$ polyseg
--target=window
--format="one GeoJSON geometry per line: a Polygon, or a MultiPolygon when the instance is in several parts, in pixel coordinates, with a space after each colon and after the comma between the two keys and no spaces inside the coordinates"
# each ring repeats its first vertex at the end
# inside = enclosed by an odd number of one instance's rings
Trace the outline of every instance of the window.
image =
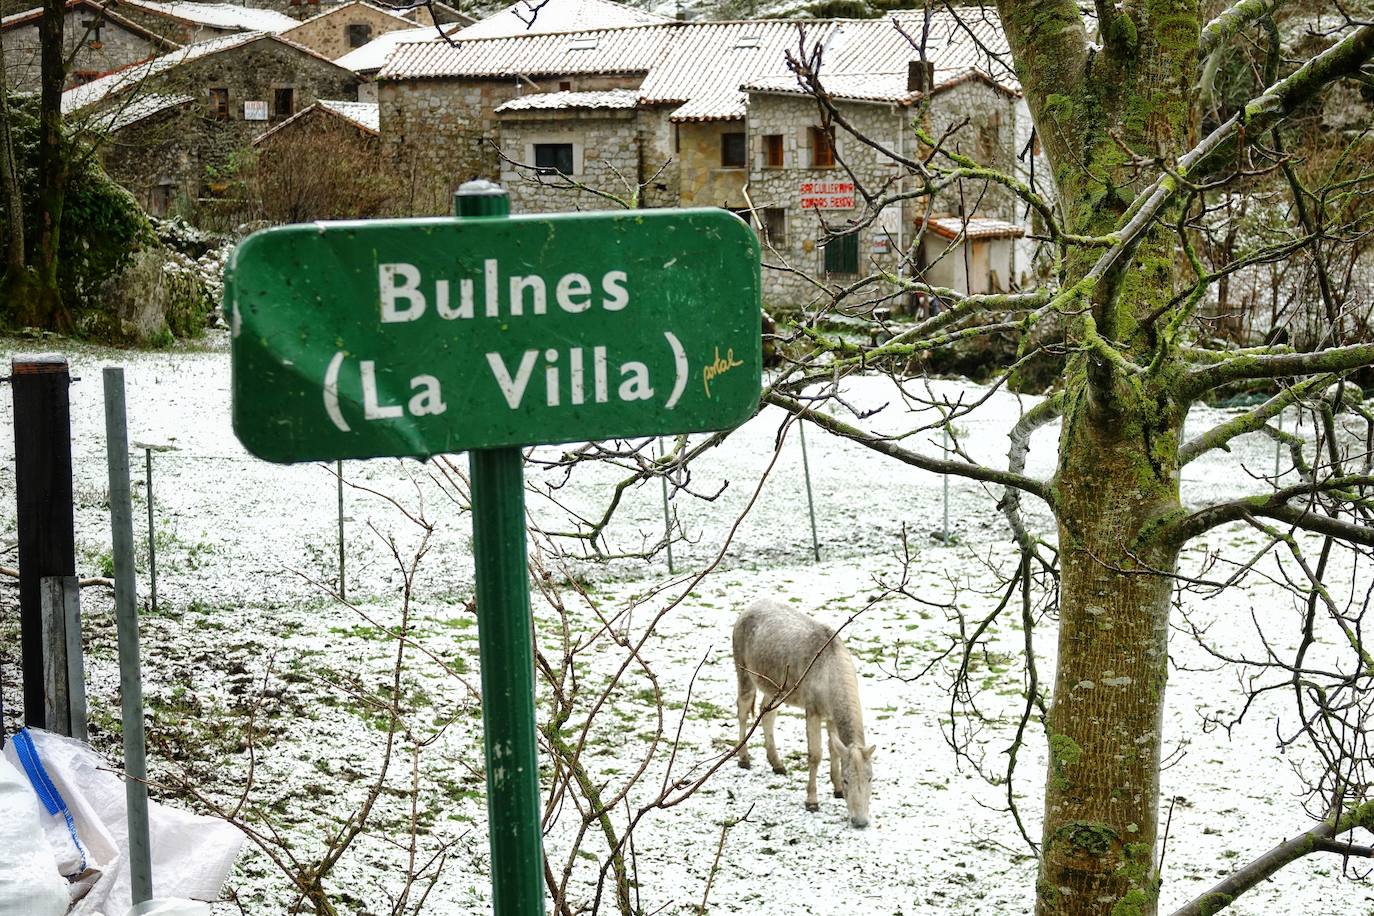
{"type": "Polygon", "coordinates": [[[372,29],[371,25],[364,23],[352,23],[347,26],[347,34],[348,44],[350,48],[359,48],[371,41],[371,37],[372,29]]]}
{"type": "Polygon", "coordinates": [[[784,141],[782,133],[762,136],[763,152],[763,164],[765,168],[784,168],[784,141]]]}
{"type": "Polygon", "coordinates": [[[94,50],[100,50],[103,46],[101,35],[104,23],[102,19],[96,18],[88,18],[80,20],[80,25],[85,31],[87,41],[90,48],[94,50]]]}
{"type": "Polygon", "coordinates": [[[566,175],[574,174],[574,152],[572,143],[536,143],[534,147],[534,165],[543,173],[549,174],[557,172],[566,175]]]}
{"type": "Polygon", "coordinates": [[[810,127],[811,149],[811,167],[816,168],[830,168],[835,166],[835,151],[833,130],[817,127],[810,127]]]}
{"type": "Polygon", "coordinates": [[[824,270],[828,274],[844,274],[853,275],[858,273],[858,232],[848,234],[831,239],[825,246],[824,270]]]}
{"type": "Polygon", "coordinates": [[[746,134],[742,132],[730,132],[721,134],[721,165],[725,168],[745,168],[747,164],[747,151],[746,134]]]}
{"type": "Polygon", "coordinates": [[[766,245],[776,248],[783,248],[786,244],[786,210],[782,208],[766,208],[761,211],[761,226],[763,241],[766,245]]]}
{"type": "Polygon", "coordinates": [[[209,95],[208,114],[211,119],[218,120],[229,120],[229,100],[227,88],[209,88],[209,95]]]}
{"type": "Polygon", "coordinates": [[[560,81],[558,85],[559,91],[571,91],[573,87],[572,86],[572,82],[569,80],[563,80],[565,81],[560,81]]]}
{"type": "Polygon", "coordinates": [[[295,112],[294,101],[294,88],[278,88],[273,90],[273,117],[280,119],[290,117],[295,112]]]}

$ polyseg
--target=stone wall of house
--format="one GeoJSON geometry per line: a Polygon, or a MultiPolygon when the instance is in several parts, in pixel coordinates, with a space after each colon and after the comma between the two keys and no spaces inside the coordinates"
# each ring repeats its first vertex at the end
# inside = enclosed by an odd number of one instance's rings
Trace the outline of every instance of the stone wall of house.
{"type": "Polygon", "coordinates": [[[527,213],[614,209],[615,203],[587,189],[593,189],[627,199],[631,197],[639,180],[638,137],[639,126],[635,109],[609,109],[556,112],[514,112],[503,115],[500,124],[500,145],[506,159],[499,178],[510,194],[512,212],[527,213]],[[557,174],[543,174],[531,168],[514,166],[512,162],[533,164],[535,143],[572,144],[574,172],[565,178],[557,174]]]}
{"type": "Polygon", "coordinates": [[[727,168],[722,163],[722,138],[724,134],[744,132],[747,126],[743,120],[684,122],[676,124],[679,161],[679,205],[684,207],[707,206],[740,209],[747,207],[744,192],[749,175],[747,151],[745,167],[727,168]]]}
{"type": "MultiPolygon", "coordinates": [[[[1010,175],[1016,174],[1016,158],[1019,151],[1016,144],[1016,100],[978,79],[970,79],[937,94],[932,100],[928,117],[931,137],[947,137],[946,145],[986,166],[1010,175]],[[966,119],[967,124],[955,130],[966,119]]],[[[965,183],[963,196],[967,216],[1012,220],[1014,212],[1014,197],[1009,190],[998,184],[965,183]]],[[[959,203],[956,195],[941,198],[933,215],[957,215],[959,203]]]]}
{"type": "Polygon", "coordinates": [[[145,9],[138,9],[128,5],[120,5],[118,9],[119,15],[139,25],[180,45],[186,45],[244,31],[240,29],[216,27],[181,19],[145,9]]]}
{"type": "Polygon", "coordinates": [[[499,181],[503,165],[497,150],[499,131],[495,108],[518,96],[567,88],[578,92],[620,88],[637,88],[644,76],[634,75],[540,77],[534,84],[514,79],[379,80],[376,86],[381,132],[391,163],[401,173],[410,176],[415,188],[416,215],[449,213],[452,192],[462,183],[479,177],[499,181]]]}
{"type": "MultiPolygon", "coordinates": [[[[95,14],[89,10],[78,8],[69,11],[64,18],[64,37],[65,57],[70,61],[67,86],[72,86],[164,52],[169,47],[155,42],[116,23],[104,21],[97,32],[82,24],[94,18],[95,14]]],[[[37,91],[40,86],[40,54],[39,25],[36,19],[31,23],[6,29],[3,39],[3,59],[7,83],[12,91],[37,91]]]]}
{"type": "MultiPolygon", "coordinates": [[[[170,95],[185,94],[195,99],[186,116],[179,116],[174,129],[182,131],[178,143],[186,155],[162,154],[160,145],[148,136],[152,127],[139,124],[119,131],[108,146],[128,151],[114,156],[105,152],[106,167],[119,182],[134,191],[172,183],[196,197],[214,176],[228,165],[234,155],[249,148],[253,138],[287,117],[321,99],[356,100],[359,78],[349,71],[290,46],[266,38],[232,49],[188,62],[149,82],[141,91],[170,95]],[[228,90],[228,116],[223,119],[212,118],[208,105],[211,88],[228,90]],[[245,102],[266,102],[269,120],[247,120],[245,102]],[[292,89],[291,111],[273,111],[276,89],[292,89]],[[139,155],[140,145],[147,143],[153,151],[147,157],[139,155]]],[[[122,95],[108,100],[107,105],[125,104],[122,95]]]]}
{"type": "Polygon", "coordinates": [[[374,7],[361,3],[344,4],[329,13],[282,33],[282,37],[305,46],[330,59],[334,60],[353,50],[349,30],[351,26],[366,26],[368,41],[388,32],[416,27],[396,16],[374,7]]]}
{"type": "Polygon", "coordinates": [[[641,181],[644,185],[641,194],[641,205],[647,207],[665,207],[678,206],[678,195],[680,184],[680,159],[675,148],[676,125],[668,119],[675,106],[671,104],[640,107],[638,115],[641,168],[641,181]]]}
{"type": "MultiPolygon", "coordinates": [[[[827,225],[833,231],[864,215],[862,199],[843,191],[850,178],[842,167],[818,168],[811,166],[811,127],[819,125],[815,101],[809,97],[751,93],[747,120],[749,136],[749,193],[761,221],[767,221],[767,210],[782,210],[783,238],[770,237],[765,225],[762,231],[764,265],[786,265],[812,277],[843,284],[878,270],[896,270],[899,251],[910,242],[910,222],[903,220],[899,206],[888,207],[874,223],[858,231],[858,273],[826,277],[823,245],[827,225]],[[764,136],[782,134],[784,158],[781,169],[764,166],[764,136]],[[820,210],[803,206],[803,198],[823,198],[837,206],[820,210]],[[847,195],[854,199],[844,206],[847,195]]],[[[902,135],[909,148],[912,139],[906,126],[909,113],[905,108],[883,104],[837,103],[848,120],[863,134],[890,146],[902,135]]],[[[896,164],[839,130],[835,145],[837,152],[869,189],[883,186],[897,174],[896,164]]],[[[801,308],[818,297],[813,284],[797,274],[765,268],[762,273],[764,302],[767,306],[780,309],[801,308]]],[[[903,184],[886,185],[887,193],[895,193],[903,184]]]]}
{"type": "Polygon", "coordinates": [[[209,127],[197,105],[175,107],[135,123],[111,136],[101,148],[101,157],[107,172],[132,193],[146,212],[159,216],[175,213],[190,214],[201,191],[205,176],[198,147],[187,143],[187,137],[200,137],[209,127]]]}

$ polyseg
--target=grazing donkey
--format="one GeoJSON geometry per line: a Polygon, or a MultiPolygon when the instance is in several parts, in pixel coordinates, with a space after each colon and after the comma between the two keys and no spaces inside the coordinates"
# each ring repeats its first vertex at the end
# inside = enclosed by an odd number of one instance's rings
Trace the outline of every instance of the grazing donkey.
{"type": "Polygon", "coordinates": [[[874,746],[865,746],[861,707],[853,660],[832,629],[777,601],[762,598],[748,606],[734,624],[732,643],[738,685],[739,765],[748,769],[751,764],[746,743],[756,692],[761,695],[762,722],[767,759],[775,773],[787,772],[775,746],[773,728],[777,707],[783,703],[805,709],[809,768],[806,809],[818,811],[817,772],[821,757],[820,731],[825,722],[830,746],[830,777],[835,797],[844,797],[852,826],[862,828],[868,825],[874,746]]]}

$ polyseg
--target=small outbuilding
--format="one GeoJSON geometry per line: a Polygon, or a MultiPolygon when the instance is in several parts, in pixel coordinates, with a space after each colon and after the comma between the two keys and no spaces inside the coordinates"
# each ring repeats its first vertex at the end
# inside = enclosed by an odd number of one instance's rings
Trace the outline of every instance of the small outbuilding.
{"type": "Polygon", "coordinates": [[[1014,242],[1026,234],[1021,226],[1001,219],[979,217],[966,219],[956,216],[929,218],[925,221],[916,265],[919,273],[928,284],[974,294],[1007,292],[1019,283],[1014,242]]]}

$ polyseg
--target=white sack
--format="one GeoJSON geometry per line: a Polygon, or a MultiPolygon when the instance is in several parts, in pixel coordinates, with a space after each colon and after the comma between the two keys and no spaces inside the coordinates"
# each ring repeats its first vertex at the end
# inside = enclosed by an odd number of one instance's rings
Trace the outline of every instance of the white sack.
{"type": "MultiPolygon", "coordinates": [[[[37,729],[28,730],[51,781],[65,799],[88,857],[102,873],[88,894],[84,895],[72,912],[78,916],[121,916],[133,905],[127,855],[126,789],[124,782],[96,752],[81,742],[37,729]]],[[[199,815],[149,802],[149,823],[154,896],[187,898],[216,901],[244,839],[238,829],[219,819],[199,815]]],[[[13,753],[12,743],[5,746],[6,757],[13,753]]],[[[63,836],[68,833],[64,819],[60,818],[63,836]]],[[[63,849],[60,836],[55,849],[63,849]]]]}
{"type": "Polygon", "coordinates": [[[67,884],[58,873],[54,855],[45,841],[43,829],[39,821],[39,806],[27,778],[7,760],[0,756],[0,916],[63,916],[69,907],[67,884]]]}

